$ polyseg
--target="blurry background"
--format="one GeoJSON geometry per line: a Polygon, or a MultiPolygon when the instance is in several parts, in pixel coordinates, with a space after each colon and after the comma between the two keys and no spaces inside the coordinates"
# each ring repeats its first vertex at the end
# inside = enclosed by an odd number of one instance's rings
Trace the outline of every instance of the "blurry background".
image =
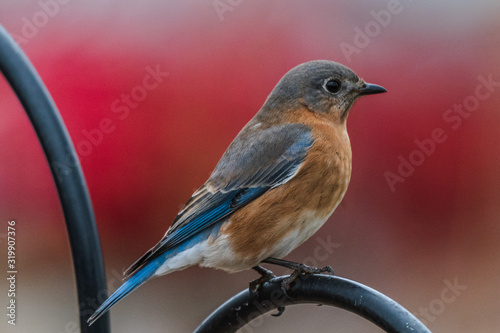
{"type": "MultiPolygon", "coordinates": [[[[166,1],[146,2],[124,1],[0,1],[0,23],[15,37],[40,74],[60,110],[78,152],[93,202],[111,291],[118,288],[122,271],[161,238],[176,214],[194,190],[204,182],[231,140],[256,112],[278,80],[293,66],[313,59],[331,59],[349,66],[367,81],[383,85],[390,93],[360,100],[350,114],[348,125],[353,151],[352,182],[344,200],[327,224],[305,244],[289,255],[287,259],[334,267],[336,274],[369,285],[401,303],[436,332],[493,332],[500,324],[500,222],[500,150],[500,65],[499,24],[500,4],[496,1],[273,1],[166,1]],[[327,242],[336,244],[326,249],[320,247],[327,242]]],[[[74,278],[65,225],[51,173],[31,125],[3,76],[0,85],[0,269],[7,272],[5,235],[9,218],[17,221],[18,307],[16,328],[6,324],[5,313],[0,323],[1,332],[76,332],[73,322],[78,322],[74,278]]],[[[258,275],[252,271],[232,275],[209,269],[192,268],[149,282],[111,310],[113,332],[190,332],[225,299],[243,289],[258,275]]],[[[300,306],[288,308],[280,318],[266,317],[242,332],[380,332],[374,325],[344,311],[328,307],[300,306]]],[[[8,304],[6,279],[0,279],[2,305],[8,304]]],[[[99,301],[89,300],[84,306],[93,310],[99,301]]]]}

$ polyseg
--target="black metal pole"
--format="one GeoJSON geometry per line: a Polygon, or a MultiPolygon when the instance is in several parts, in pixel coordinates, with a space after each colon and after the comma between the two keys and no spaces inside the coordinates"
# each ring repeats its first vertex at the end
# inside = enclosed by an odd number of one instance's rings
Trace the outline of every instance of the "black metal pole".
{"type": "Polygon", "coordinates": [[[109,317],[107,313],[94,325],[89,327],[86,322],[93,309],[89,301],[96,298],[98,294],[106,295],[106,281],[102,256],[94,215],[88,192],[79,161],[69,135],[60,115],[50,95],[36,71],[21,49],[0,24],[0,69],[19,99],[34,127],[52,171],[62,206],[69,236],[76,278],[77,289],[80,311],[80,320],[81,332],[90,333],[103,333],[110,332],[109,317]]]}
{"type": "Polygon", "coordinates": [[[329,305],[344,309],[361,316],[372,322],[387,332],[430,333],[428,329],[414,316],[400,305],[380,292],[356,282],[338,277],[326,275],[301,275],[291,285],[286,296],[281,289],[281,283],[286,276],[275,278],[264,284],[255,295],[251,295],[248,290],[244,290],[227,301],[217,309],[196,329],[194,333],[226,333],[235,332],[254,320],[254,326],[266,324],[255,319],[266,313],[285,306],[308,303],[329,305]]]}

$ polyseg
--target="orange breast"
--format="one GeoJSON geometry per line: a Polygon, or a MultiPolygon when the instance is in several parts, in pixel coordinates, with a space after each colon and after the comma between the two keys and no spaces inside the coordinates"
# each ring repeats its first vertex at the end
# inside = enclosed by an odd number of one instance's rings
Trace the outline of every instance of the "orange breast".
{"type": "Polygon", "coordinates": [[[305,212],[313,212],[317,218],[326,220],[341,201],[347,189],[351,173],[351,161],[352,157],[349,139],[346,131],[345,124],[336,124],[306,113],[306,117],[299,122],[310,125],[315,140],[302,166],[295,177],[284,184],[271,190],[236,212],[222,228],[221,233],[226,234],[231,241],[231,246],[236,255],[244,260],[259,262],[272,252],[273,246],[295,230],[306,229],[308,221],[304,220],[305,212]]]}

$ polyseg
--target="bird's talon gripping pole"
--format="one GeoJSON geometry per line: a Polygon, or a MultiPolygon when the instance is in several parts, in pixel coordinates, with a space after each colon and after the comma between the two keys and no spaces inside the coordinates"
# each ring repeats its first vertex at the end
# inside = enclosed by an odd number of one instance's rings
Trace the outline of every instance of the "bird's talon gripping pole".
{"type": "Polygon", "coordinates": [[[334,272],[333,268],[330,266],[326,266],[320,269],[320,273],[329,273],[329,275],[335,275],[334,272]]]}
{"type": "MultiPolygon", "coordinates": [[[[282,266],[294,270],[294,273],[291,274],[290,277],[294,276],[294,279],[299,275],[294,275],[295,271],[299,274],[314,274],[329,273],[330,275],[334,275],[334,271],[331,266],[325,266],[321,268],[310,266],[300,263],[285,260],[281,259],[272,258],[268,258],[262,261],[266,263],[282,266]]],[[[293,282],[293,278],[290,282],[293,282]]]]}
{"type": "Polygon", "coordinates": [[[274,317],[278,317],[280,316],[284,313],[285,309],[285,307],[283,306],[281,307],[280,307],[276,310],[278,310],[278,313],[272,314],[270,315],[274,317]]]}
{"type": "Polygon", "coordinates": [[[261,274],[261,277],[250,282],[249,285],[249,292],[252,294],[256,294],[259,288],[266,282],[276,277],[277,276],[273,274],[273,272],[259,265],[253,267],[252,268],[260,274],[261,274]]]}
{"type": "Polygon", "coordinates": [[[296,279],[298,276],[302,275],[302,272],[297,270],[295,270],[286,278],[282,281],[281,285],[281,289],[284,294],[288,297],[289,297],[287,292],[290,288],[291,283],[293,283],[296,279]]]}

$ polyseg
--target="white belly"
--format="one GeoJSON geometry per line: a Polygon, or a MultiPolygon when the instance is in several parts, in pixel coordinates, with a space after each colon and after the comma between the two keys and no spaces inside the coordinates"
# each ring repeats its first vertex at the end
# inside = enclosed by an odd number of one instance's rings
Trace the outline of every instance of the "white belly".
{"type": "Polygon", "coordinates": [[[197,265],[204,267],[208,267],[225,270],[229,272],[235,272],[245,270],[253,267],[237,259],[232,250],[226,236],[222,235],[217,237],[210,236],[207,240],[204,240],[190,248],[183,251],[171,258],[166,260],[155,273],[156,276],[168,274],[175,271],[182,270],[190,266],[197,265]]]}
{"type": "Polygon", "coordinates": [[[236,272],[249,269],[268,257],[283,258],[313,235],[323,225],[333,212],[335,208],[326,216],[318,217],[315,212],[308,212],[303,214],[299,219],[298,224],[300,226],[288,234],[270,249],[264,249],[257,260],[249,261],[243,260],[236,256],[226,235],[215,236],[211,235],[208,239],[201,242],[169,259],[159,268],[155,274],[157,276],[166,274],[195,265],[220,269],[230,272],[236,272]]]}
{"type": "Polygon", "coordinates": [[[317,217],[314,212],[310,212],[306,213],[301,216],[301,227],[296,229],[290,233],[274,246],[270,253],[264,254],[265,257],[283,258],[287,255],[293,250],[299,246],[308,239],[322,227],[333,211],[333,210],[328,216],[324,217],[317,217]]]}

